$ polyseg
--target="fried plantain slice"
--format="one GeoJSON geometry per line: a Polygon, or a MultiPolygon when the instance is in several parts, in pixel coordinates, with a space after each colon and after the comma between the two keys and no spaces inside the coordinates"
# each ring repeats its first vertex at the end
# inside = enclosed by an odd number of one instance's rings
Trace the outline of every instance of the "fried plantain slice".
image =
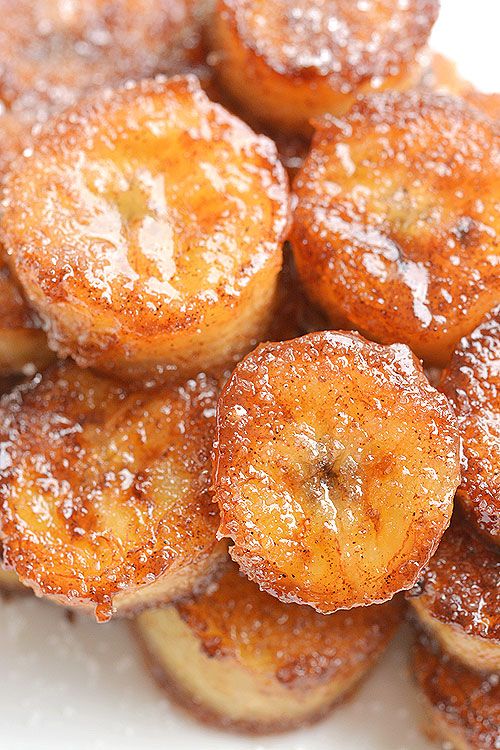
{"type": "Polygon", "coordinates": [[[474,670],[500,671],[500,559],[497,553],[474,536],[460,519],[456,519],[444,536],[436,553],[425,568],[412,596],[410,591],[409,599],[421,622],[447,652],[474,670]]]}
{"type": "Polygon", "coordinates": [[[0,520],[5,562],[36,592],[66,605],[94,609],[98,620],[103,621],[115,613],[124,614],[188,594],[206,582],[226,553],[226,546],[216,541],[218,514],[210,493],[210,457],[215,423],[216,383],[204,376],[157,389],[133,390],[70,363],[59,363],[3,398],[0,408],[1,439],[0,520]]]}
{"type": "Polygon", "coordinates": [[[148,77],[160,73],[170,73],[177,70],[183,44],[191,44],[190,38],[195,32],[195,7],[202,4],[191,0],[73,0],[69,3],[62,0],[25,0],[14,4],[9,0],[0,0],[2,65],[0,76],[0,98],[14,113],[31,110],[33,119],[45,119],[51,114],[73,104],[88,91],[123,82],[128,79],[148,77]]]}
{"type": "Polygon", "coordinates": [[[457,496],[463,508],[478,530],[490,541],[500,545],[500,305],[488,314],[481,324],[467,337],[462,339],[441,379],[440,388],[450,400],[457,416],[463,440],[462,467],[462,479],[457,496]]]}
{"type": "Polygon", "coordinates": [[[324,113],[344,114],[362,92],[391,88],[407,88],[422,75],[415,57],[424,46],[438,13],[438,0],[409,0],[403,4],[394,0],[374,0],[361,4],[345,0],[268,0],[219,0],[212,22],[208,26],[208,44],[214,54],[218,81],[240,106],[281,133],[311,134],[310,119],[324,113]]]}
{"type": "Polygon", "coordinates": [[[312,300],[328,315],[332,326],[351,327],[382,343],[404,342],[430,365],[445,366],[459,339],[475,328],[486,313],[500,301],[500,281],[498,273],[500,215],[497,208],[500,200],[500,130],[494,122],[460,100],[428,92],[415,92],[407,94],[388,93],[362,98],[342,121],[326,117],[319,123],[311,151],[294,183],[298,199],[291,239],[298,271],[312,300]]]}
{"type": "Polygon", "coordinates": [[[245,352],[270,319],[289,216],[287,179],[272,141],[254,134],[245,124],[208,99],[193,76],[143,82],[99,94],[51,121],[29,153],[18,161],[6,180],[2,234],[13,267],[31,301],[45,320],[51,345],[62,355],[70,353],[80,365],[90,365],[126,378],[163,375],[176,368],[185,375],[216,368],[245,352]]]}
{"type": "Polygon", "coordinates": [[[428,720],[424,731],[433,738],[456,750],[491,750],[497,747],[500,739],[500,680],[498,675],[473,671],[442,652],[424,636],[419,638],[415,647],[412,660],[415,677],[422,692],[428,720]]]}
{"type": "Polygon", "coordinates": [[[287,342],[261,345],[237,365],[219,399],[214,471],[215,498],[221,510],[220,534],[234,540],[230,552],[243,571],[263,589],[285,601],[308,604],[322,612],[380,602],[413,585],[449,523],[455,489],[459,482],[459,441],[452,410],[444,396],[430,386],[418,362],[405,345],[383,346],[366,341],[355,333],[320,332],[287,342]]]}
{"type": "Polygon", "coordinates": [[[399,601],[323,616],[309,608],[285,604],[262,592],[232,565],[208,594],[166,608],[148,611],[138,616],[135,626],[143,645],[154,676],[170,695],[203,721],[252,733],[284,731],[320,719],[359,682],[387,646],[401,618],[401,605],[399,601]]]}

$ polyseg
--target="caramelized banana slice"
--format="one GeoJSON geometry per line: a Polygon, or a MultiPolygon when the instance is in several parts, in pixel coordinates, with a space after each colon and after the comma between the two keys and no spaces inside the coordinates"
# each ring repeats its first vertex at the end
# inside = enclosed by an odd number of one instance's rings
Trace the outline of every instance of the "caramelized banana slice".
{"type": "Polygon", "coordinates": [[[308,608],[284,604],[262,592],[231,565],[214,590],[194,600],[143,613],[136,621],[136,628],[143,643],[154,675],[175,699],[204,721],[253,733],[284,731],[319,719],[350,691],[373,664],[389,642],[401,616],[400,601],[324,616],[308,608]]]}
{"type": "Polygon", "coordinates": [[[398,591],[411,587],[434,551],[450,519],[454,493],[459,481],[459,443],[453,415],[445,397],[430,386],[418,362],[405,345],[383,346],[366,341],[354,333],[321,332],[287,342],[261,345],[237,366],[220,396],[214,472],[215,497],[221,510],[220,534],[232,538],[231,555],[250,578],[279,599],[309,604],[322,613],[387,600],[398,591]]]}
{"type": "Polygon", "coordinates": [[[288,196],[286,175],[271,140],[254,134],[248,127],[206,97],[194,76],[146,82],[98,95],[53,120],[37,141],[32,153],[18,160],[6,183],[2,234],[14,268],[32,302],[47,322],[51,346],[62,354],[70,353],[80,365],[89,365],[124,376],[157,375],[175,368],[189,374],[224,364],[251,348],[251,343],[268,323],[282,259],[282,243],[288,226],[288,196]]]}
{"type": "Polygon", "coordinates": [[[417,53],[425,44],[438,12],[438,0],[410,0],[403,4],[394,0],[371,0],[363,5],[347,0],[252,0],[219,0],[214,18],[209,27],[209,44],[215,54],[217,76],[221,84],[240,106],[281,132],[307,134],[311,132],[310,119],[326,112],[342,114],[350,107],[359,93],[388,88],[407,88],[422,75],[416,60],[417,53]]]}
{"type": "Polygon", "coordinates": [[[174,71],[178,62],[176,51],[182,45],[183,37],[193,33],[193,0],[72,0],[68,3],[61,0],[24,0],[14,4],[9,0],[0,0],[2,67],[0,74],[0,98],[14,110],[31,109],[34,116],[41,107],[44,116],[74,103],[88,90],[122,82],[127,79],[148,77],[157,73],[174,71]]]}
{"type": "Polygon", "coordinates": [[[311,298],[329,317],[332,325],[356,328],[368,337],[384,343],[405,342],[419,356],[432,365],[445,366],[458,340],[475,328],[482,318],[500,299],[500,282],[498,273],[500,216],[498,205],[500,201],[500,131],[492,121],[459,100],[435,94],[418,92],[410,94],[380,94],[360,100],[342,121],[326,118],[319,123],[312,150],[294,184],[299,199],[291,238],[298,271],[311,298]]]}
{"type": "Polygon", "coordinates": [[[426,724],[425,729],[432,739],[440,740],[456,750],[492,750],[500,745],[500,679],[497,674],[479,673],[471,670],[439,651],[437,647],[426,639],[420,638],[416,645],[413,656],[413,667],[417,682],[422,692],[430,725],[426,724]]]}
{"type": "Polygon", "coordinates": [[[496,552],[484,545],[470,533],[462,522],[457,519],[445,534],[436,553],[422,573],[422,577],[416,588],[417,595],[409,598],[423,626],[428,629],[446,651],[475,670],[500,671],[500,559],[496,552]]]}
{"type": "Polygon", "coordinates": [[[492,311],[472,334],[462,340],[454,353],[449,367],[443,374],[440,387],[450,400],[457,416],[463,439],[462,481],[457,496],[468,516],[488,540],[500,545],[500,305],[492,311]]]}
{"type": "Polygon", "coordinates": [[[23,373],[28,375],[47,366],[54,357],[53,353],[49,350],[45,334],[40,327],[40,321],[38,317],[30,308],[25,301],[19,288],[13,280],[7,267],[2,267],[0,259],[0,298],[2,305],[0,312],[0,377],[4,378],[9,376],[23,373]]]}
{"type": "Polygon", "coordinates": [[[218,515],[210,494],[210,452],[212,447],[217,391],[214,383],[203,375],[179,385],[139,391],[126,388],[68,363],[55,365],[2,400],[0,411],[2,456],[0,476],[1,529],[5,561],[35,592],[69,606],[95,607],[97,619],[104,621],[114,612],[123,613],[164,602],[189,593],[210,576],[221,559],[226,557],[225,546],[216,540],[218,515]]]}

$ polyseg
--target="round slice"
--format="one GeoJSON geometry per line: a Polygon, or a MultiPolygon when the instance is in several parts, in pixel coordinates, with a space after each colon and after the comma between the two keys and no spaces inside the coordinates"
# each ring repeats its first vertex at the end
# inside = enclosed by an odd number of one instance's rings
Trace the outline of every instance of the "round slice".
{"type": "Polygon", "coordinates": [[[488,540],[500,545],[500,306],[497,306],[469,336],[462,339],[454,353],[449,366],[442,376],[440,387],[450,400],[457,416],[463,440],[462,469],[462,480],[457,496],[463,508],[476,527],[488,540]]]}
{"type": "Polygon", "coordinates": [[[160,376],[174,369],[186,375],[221,366],[248,350],[270,319],[289,215],[287,179],[272,141],[254,134],[246,125],[207,98],[194,77],[180,77],[167,80],[149,81],[102,93],[51,121],[33,147],[16,164],[6,181],[2,234],[11,262],[28,296],[45,321],[51,345],[62,355],[70,353],[80,365],[89,365],[126,377],[160,376]]]}
{"type": "Polygon", "coordinates": [[[95,607],[97,619],[103,622],[115,612],[126,613],[189,594],[208,579],[225,554],[225,545],[216,541],[218,514],[210,493],[211,454],[217,394],[216,384],[203,375],[186,382],[158,389],[130,390],[107,379],[65,363],[53,366],[3,399],[0,406],[1,441],[0,466],[0,520],[5,562],[37,593],[69,606],[95,607]]]}
{"type": "Polygon", "coordinates": [[[438,0],[408,0],[404,4],[395,0],[370,0],[364,3],[355,3],[350,0],[250,0],[218,0],[213,20],[209,26],[209,44],[215,54],[215,64],[220,83],[241,106],[281,132],[310,133],[310,118],[328,112],[341,115],[350,107],[359,93],[388,88],[406,88],[418,79],[420,73],[416,55],[425,45],[438,12],[438,0]]]}
{"type": "Polygon", "coordinates": [[[500,739],[500,678],[498,674],[481,673],[473,671],[439,651],[437,647],[425,639],[418,639],[413,656],[413,667],[417,682],[421,690],[427,711],[426,733],[432,738],[445,743],[442,747],[452,747],[456,750],[491,750],[498,748],[500,739]]]}
{"type": "Polygon", "coordinates": [[[436,553],[425,568],[413,594],[409,599],[423,625],[436,639],[447,652],[473,669],[500,672],[500,558],[494,550],[486,546],[467,530],[463,522],[456,520],[445,534],[436,553]]]}
{"type": "Polygon", "coordinates": [[[398,591],[411,587],[434,550],[449,522],[455,490],[459,481],[459,443],[454,417],[445,397],[430,386],[417,360],[404,345],[383,346],[366,341],[356,334],[321,332],[287,342],[261,345],[237,366],[220,396],[214,471],[215,496],[221,511],[220,534],[232,538],[231,556],[251,579],[282,600],[309,604],[322,613],[387,600],[398,591]]]}
{"type": "Polygon", "coordinates": [[[2,65],[0,76],[0,97],[13,111],[31,109],[34,117],[42,108],[44,116],[76,102],[86,91],[130,79],[147,77],[157,73],[174,71],[179,58],[175,53],[186,37],[193,33],[192,9],[196,0],[73,0],[66,2],[59,0],[24,0],[16,4],[8,0],[0,0],[2,65]]]}
{"type": "Polygon", "coordinates": [[[312,300],[328,315],[332,326],[351,327],[382,343],[403,342],[430,365],[446,366],[458,340],[476,327],[486,313],[500,300],[499,254],[500,204],[500,131],[495,123],[460,100],[428,92],[379,94],[360,100],[342,121],[326,118],[319,123],[312,149],[294,184],[299,199],[291,238],[298,271],[312,300]]]}
{"type": "Polygon", "coordinates": [[[231,565],[219,581],[215,589],[197,599],[162,609],[148,611],[139,616],[135,625],[145,649],[153,674],[175,699],[204,721],[253,733],[284,731],[319,719],[351,690],[373,664],[389,642],[401,617],[400,601],[324,616],[308,608],[284,604],[263,593],[231,565]]]}

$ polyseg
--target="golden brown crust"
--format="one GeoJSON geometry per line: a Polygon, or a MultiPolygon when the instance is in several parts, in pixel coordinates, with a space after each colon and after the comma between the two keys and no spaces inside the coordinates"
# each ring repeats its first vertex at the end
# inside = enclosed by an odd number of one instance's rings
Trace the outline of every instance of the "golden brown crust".
{"type": "Polygon", "coordinates": [[[62,362],[2,399],[1,408],[2,469],[0,474],[1,532],[6,562],[34,590],[67,605],[94,607],[100,620],[111,617],[114,599],[127,607],[135,592],[148,589],[150,603],[158,603],[157,590],[163,592],[163,601],[191,592],[198,581],[191,580],[190,569],[202,569],[205,576],[212,560],[217,564],[221,554],[215,536],[219,517],[210,492],[210,460],[217,393],[215,383],[202,375],[190,381],[158,389],[134,390],[62,362]],[[175,581],[175,590],[168,590],[169,580],[175,581]]]}
{"type": "Polygon", "coordinates": [[[500,559],[496,551],[486,545],[470,532],[462,519],[456,518],[444,536],[436,552],[423,571],[410,599],[425,626],[432,630],[436,638],[449,649],[453,649],[455,657],[473,666],[500,670],[500,559]],[[467,642],[462,638],[454,649],[453,633],[468,637],[470,641],[470,655],[467,651],[467,642]],[[482,647],[488,648],[483,658],[480,652],[482,647]],[[440,626],[446,626],[448,631],[444,630],[440,626]]]}
{"type": "Polygon", "coordinates": [[[362,681],[368,676],[369,671],[347,692],[330,704],[324,706],[315,713],[294,722],[277,716],[275,720],[264,723],[260,721],[248,719],[231,720],[196,700],[190,692],[183,687],[175,677],[164,669],[156,657],[147,646],[141,628],[137,626],[137,622],[132,622],[132,629],[141,650],[146,667],[159,687],[164,690],[169,699],[190,716],[203,724],[228,731],[254,736],[277,734],[312,725],[320,721],[329,714],[332,710],[350,700],[359,688],[362,681]]]}
{"type": "Polygon", "coordinates": [[[267,322],[282,258],[282,243],[289,223],[287,179],[271,140],[254,134],[246,125],[207,99],[193,76],[141,83],[102,93],[51,121],[30,153],[17,161],[6,182],[2,234],[12,264],[28,296],[48,324],[51,344],[63,355],[70,352],[79,363],[138,378],[174,368],[188,374],[223,364],[247,350],[249,343],[267,322]]]}
{"type": "Polygon", "coordinates": [[[463,440],[462,469],[462,480],[457,496],[462,506],[479,531],[490,541],[500,544],[500,305],[490,312],[478,327],[468,336],[462,339],[454,353],[447,369],[443,372],[440,387],[451,402],[456,413],[463,440]]]}
{"type": "Polygon", "coordinates": [[[430,719],[434,721],[433,729],[439,739],[450,742],[459,750],[491,750],[497,746],[500,738],[500,681],[498,675],[472,671],[446,655],[425,638],[420,637],[415,646],[413,656],[413,669],[418,684],[428,704],[430,711],[430,719]]]}
{"type": "Polygon", "coordinates": [[[325,617],[306,607],[284,604],[260,591],[232,564],[213,587],[204,595],[180,602],[168,609],[150,612],[137,620],[135,628],[154,676],[173,698],[202,721],[228,728],[255,734],[285,731],[318,720],[348,695],[385,649],[401,619],[403,602],[396,600],[384,605],[362,608],[325,617]],[[183,650],[183,659],[171,658],[172,649],[183,650]],[[319,690],[319,694],[308,708],[304,706],[319,690]],[[275,707],[274,711],[263,708],[262,701],[275,707]],[[209,700],[213,692],[218,692],[217,700],[209,700]],[[224,679],[231,671],[234,675],[231,680],[224,679]],[[248,690],[241,694],[243,684],[248,690]]]}
{"type": "Polygon", "coordinates": [[[389,93],[362,98],[342,121],[326,117],[318,125],[310,154],[294,182],[298,199],[291,239],[298,271],[312,300],[329,316],[332,325],[356,328],[371,338],[385,343],[403,341],[431,365],[444,366],[460,338],[470,332],[499,299],[500,285],[497,270],[500,220],[497,205],[499,200],[500,132],[496,124],[458,99],[425,92],[406,94],[389,93]]]}
{"type": "Polygon", "coordinates": [[[378,656],[388,643],[401,619],[402,603],[398,599],[384,605],[357,608],[350,611],[342,611],[326,616],[306,607],[295,604],[285,604],[264,592],[251,582],[232,564],[211,591],[195,599],[179,602],[176,606],[177,611],[199,640],[203,651],[214,659],[234,658],[251,670],[267,673],[283,685],[305,688],[352,670],[353,666],[361,662],[371,663],[373,657],[378,656]]]}
{"type": "Polygon", "coordinates": [[[282,132],[309,133],[309,119],[325,112],[340,114],[350,107],[357,93],[364,91],[408,86],[413,81],[416,55],[426,42],[438,11],[438,0],[411,0],[403,6],[393,0],[376,0],[363,8],[348,0],[272,0],[219,0],[213,20],[209,27],[209,42],[216,56],[216,71],[221,84],[237,102],[253,115],[282,132]]]}
{"type": "Polygon", "coordinates": [[[437,545],[451,517],[453,495],[459,480],[459,444],[454,418],[446,399],[430,386],[419,364],[404,345],[388,347],[370,343],[353,333],[322,332],[288,342],[262,345],[238,364],[219,399],[214,471],[215,498],[221,510],[221,533],[235,542],[229,551],[245,573],[262,588],[285,601],[306,603],[323,612],[386,600],[399,590],[411,587],[437,545]]]}

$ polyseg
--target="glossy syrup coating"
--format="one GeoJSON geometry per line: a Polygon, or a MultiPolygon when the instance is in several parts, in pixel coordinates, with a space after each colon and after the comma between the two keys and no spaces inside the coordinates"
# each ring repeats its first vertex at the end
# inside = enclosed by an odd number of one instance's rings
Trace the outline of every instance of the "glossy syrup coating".
{"type": "Polygon", "coordinates": [[[353,333],[320,332],[287,342],[261,345],[237,365],[219,400],[214,471],[215,498],[221,510],[220,534],[234,540],[230,552],[245,573],[263,589],[283,600],[309,604],[322,613],[387,600],[400,590],[411,587],[437,545],[450,520],[454,492],[459,482],[459,443],[454,417],[446,398],[430,386],[417,360],[404,345],[384,346],[372,343],[353,333]]]}
{"type": "Polygon", "coordinates": [[[282,260],[282,242],[288,229],[288,181],[271,140],[254,134],[245,124],[208,99],[193,76],[148,81],[105,91],[52,120],[33,147],[16,164],[6,181],[1,234],[13,267],[28,296],[46,322],[51,346],[62,355],[70,353],[80,365],[89,365],[127,377],[158,375],[176,368],[184,374],[217,367],[249,349],[250,343],[268,322],[282,260]]]}
{"type": "Polygon", "coordinates": [[[450,400],[456,413],[463,440],[462,469],[462,480],[457,496],[462,506],[479,531],[485,535],[486,539],[500,545],[500,305],[488,314],[481,324],[468,336],[462,339],[453,355],[449,367],[443,372],[440,388],[450,400]]]}
{"type": "Polygon", "coordinates": [[[410,0],[404,4],[395,0],[370,0],[360,3],[342,0],[218,0],[213,20],[208,26],[209,44],[215,54],[217,76],[222,86],[245,109],[280,132],[311,134],[310,119],[328,111],[339,116],[349,108],[359,93],[388,88],[406,88],[418,78],[417,53],[424,47],[438,12],[438,0],[410,0]]]}
{"type": "Polygon", "coordinates": [[[328,315],[332,326],[354,327],[368,337],[384,343],[404,342],[429,365],[445,366],[459,339],[475,328],[486,313],[500,300],[498,265],[500,134],[497,124],[460,100],[426,91],[407,94],[388,93],[362,98],[342,121],[327,117],[319,122],[310,153],[294,184],[298,199],[291,239],[298,271],[312,300],[328,315]]]}
{"type": "Polygon", "coordinates": [[[456,518],[444,536],[435,554],[424,569],[414,591],[410,593],[409,599],[424,627],[431,632],[445,650],[472,668],[500,672],[500,557],[494,549],[486,545],[470,531],[462,519],[456,518]]]}
{"type": "Polygon", "coordinates": [[[416,679],[424,697],[427,710],[427,719],[425,730],[432,738],[446,743],[457,750],[492,750],[498,747],[500,740],[500,678],[498,674],[478,672],[469,669],[439,650],[434,644],[424,637],[420,637],[416,643],[413,655],[413,668],[416,679]]]}
{"type": "Polygon", "coordinates": [[[138,617],[136,628],[146,649],[152,672],[173,697],[203,721],[252,733],[266,733],[287,730],[319,719],[351,691],[385,649],[401,619],[402,607],[399,601],[324,616],[307,607],[283,603],[261,591],[232,564],[207,593],[160,610],[149,610],[138,617]]]}
{"type": "Polygon", "coordinates": [[[5,561],[34,592],[71,606],[95,607],[98,620],[107,620],[115,609],[152,604],[192,592],[200,582],[196,578],[209,574],[222,550],[215,537],[219,517],[210,492],[210,454],[215,423],[216,385],[205,376],[159,389],[132,390],[68,362],[53,366],[3,398],[0,408],[1,439],[0,504],[1,533],[5,561]]]}

